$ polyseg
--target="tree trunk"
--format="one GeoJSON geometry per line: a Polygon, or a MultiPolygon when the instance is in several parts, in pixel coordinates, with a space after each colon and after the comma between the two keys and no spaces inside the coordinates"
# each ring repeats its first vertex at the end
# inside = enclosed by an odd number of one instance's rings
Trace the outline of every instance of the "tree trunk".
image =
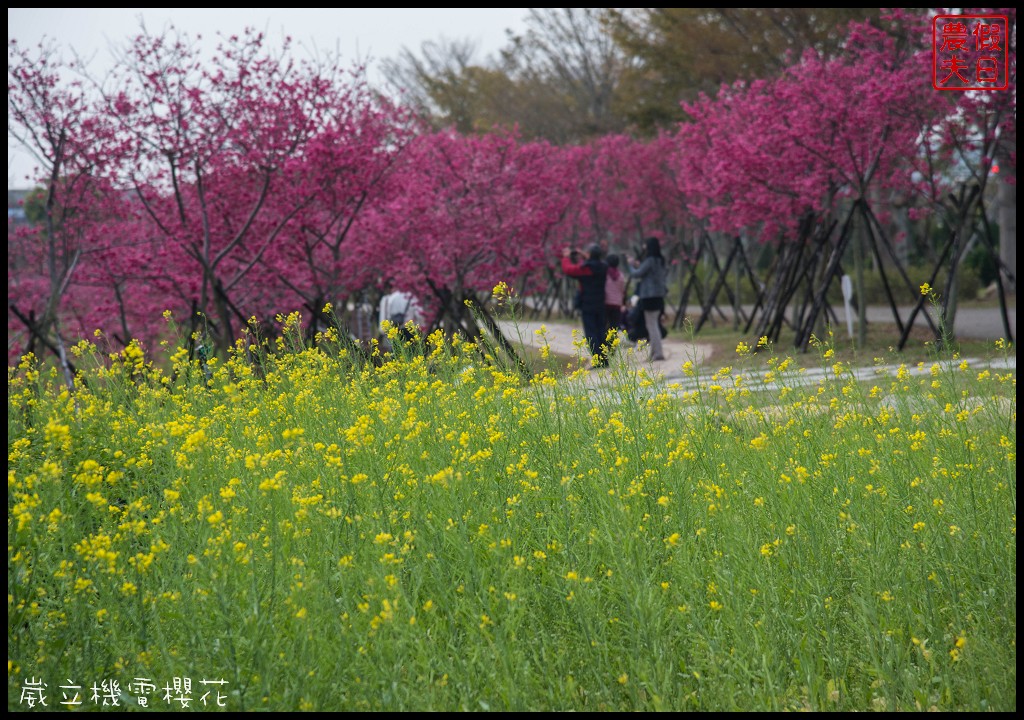
{"type": "Polygon", "coordinates": [[[1016,261],[1016,184],[1010,182],[1009,172],[1000,178],[998,190],[1000,236],[999,241],[999,257],[1007,272],[1006,289],[1011,293],[1015,293],[1016,261]]]}
{"type": "MultiPolygon", "coordinates": [[[[864,260],[867,229],[862,224],[858,224],[856,231],[856,239],[854,243],[854,270],[855,292],[857,300],[858,327],[857,332],[857,348],[862,351],[865,347],[867,340],[867,300],[865,292],[864,260]]],[[[862,222],[866,222],[866,218],[862,218],[862,222]]]]}

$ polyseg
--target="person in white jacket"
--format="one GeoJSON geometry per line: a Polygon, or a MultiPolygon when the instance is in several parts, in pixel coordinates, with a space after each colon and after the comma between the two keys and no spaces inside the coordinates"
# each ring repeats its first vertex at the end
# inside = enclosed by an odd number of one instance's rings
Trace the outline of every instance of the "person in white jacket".
{"type": "Polygon", "coordinates": [[[386,320],[392,325],[399,328],[399,337],[407,340],[412,336],[405,327],[407,322],[412,321],[414,325],[421,326],[423,319],[423,314],[421,305],[415,296],[405,291],[396,290],[382,297],[380,304],[379,312],[380,344],[383,351],[388,352],[393,350],[392,344],[384,325],[386,320]]]}

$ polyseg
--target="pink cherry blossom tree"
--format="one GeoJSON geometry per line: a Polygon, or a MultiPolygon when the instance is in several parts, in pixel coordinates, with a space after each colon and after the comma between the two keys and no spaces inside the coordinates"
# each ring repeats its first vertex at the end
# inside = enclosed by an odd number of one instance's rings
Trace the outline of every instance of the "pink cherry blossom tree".
{"type": "Polygon", "coordinates": [[[8,47],[8,132],[31,153],[38,163],[36,180],[42,184],[37,204],[41,217],[37,224],[8,230],[8,259],[9,357],[12,353],[52,351],[58,359],[69,388],[74,385],[72,364],[65,343],[65,303],[74,279],[90,254],[98,250],[89,229],[104,218],[104,210],[98,200],[111,191],[99,168],[109,148],[109,128],[104,118],[91,113],[87,91],[76,75],[77,63],[64,61],[50,44],[25,49],[12,40],[8,47]]]}
{"type": "Polygon", "coordinates": [[[116,120],[125,150],[109,172],[132,188],[154,232],[167,242],[167,270],[175,285],[191,287],[195,307],[208,315],[208,327],[217,346],[226,349],[250,312],[292,302],[325,300],[336,290],[340,242],[386,164],[396,137],[386,112],[374,107],[368,90],[334,62],[295,61],[287,50],[270,53],[259,33],[247,32],[243,36],[223,38],[214,56],[205,60],[184,35],[141,35],[135,39],[104,94],[107,112],[116,120]],[[333,263],[320,262],[321,248],[334,256],[333,263]]]}
{"type": "MultiPolygon", "coordinates": [[[[404,190],[387,203],[375,209],[365,228],[369,236],[361,245],[365,252],[365,265],[379,269],[381,283],[412,291],[425,300],[436,324],[474,336],[478,332],[465,302],[481,305],[497,282],[518,278],[525,283],[533,282],[532,272],[546,263],[545,247],[567,211],[570,175],[558,160],[558,150],[542,142],[522,143],[513,135],[461,136],[448,131],[418,137],[408,148],[399,179],[404,190]]],[[[529,286],[516,288],[520,293],[529,293],[529,286]]]]}
{"type": "MultiPolygon", "coordinates": [[[[923,128],[924,141],[914,164],[918,181],[912,185],[910,194],[920,202],[923,212],[936,215],[951,231],[932,270],[928,283],[934,286],[940,269],[947,269],[945,286],[940,290],[940,316],[947,331],[952,329],[956,318],[959,270],[972,238],[977,238],[997,266],[996,282],[1005,336],[1012,341],[1012,333],[1008,317],[1005,284],[1015,285],[1015,274],[1002,260],[986,206],[997,163],[1011,184],[1016,184],[1016,8],[964,8],[959,14],[1007,17],[1009,35],[1000,39],[1000,47],[1006,54],[1007,90],[976,92],[939,92],[936,104],[939,114],[921,116],[921,106],[911,106],[923,128]]],[[[900,349],[906,344],[913,319],[929,299],[923,296],[918,299],[899,341],[900,349]]],[[[973,54],[969,45],[963,59],[970,60],[973,54]]],[[[923,34],[932,30],[930,25],[919,30],[923,34]]]]}
{"type": "MultiPolygon", "coordinates": [[[[893,202],[913,188],[912,174],[922,154],[922,140],[934,126],[945,123],[956,108],[930,88],[930,55],[919,45],[898,43],[893,35],[863,24],[853,27],[842,55],[828,59],[809,53],[778,78],[724,88],[715,101],[706,98],[685,108],[694,120],[679,129],[678,173],[690,210],[712,230],[734,233],[752,231],[763,241],[777,244],[778,254],[758,332],[777,339],[791,302],[797,300],[793,321],[797,345],[803,347],[826,305],[825,296],[854,237],[866,237],[880,269],[883,251],[889,254],[904,285],[911,285],[879,222],[893,202]]],[[[896,322],[903,331],[911,326],[899,315],[888,278],[882,275],[896,322]]],[[[904,29],[902,37],[914,37],[904,29]]]]}
{"type": "MultiPolygon", "coordinates": [[[[290,192],[310,197],[314,200],[289,222],[279,243],[275,243],[261,259],[261,273],[266,279],[265,286],[276,290],[264,310],[272,314],[279,310],[282,297],[302,305],[313,319],[308,330],[314,336],[318,328],[333,322],[323,311],[328,305],[341,314],[351,301],[376,283],[377,269],[366,263],[366,254],[355,246],[361,242],[373,242],[360,219],[370,209],[391,202],[405,190],[402,179],[394,179],[405,150],[418,128],[402,110],[371,94],[363,84],[347,89],[331,110],[330,121],[306,147],[302,163],[293,167],[287,184],[290,192]]],[[[279,196],[271,201],[291,202],[289,197],[279,196]]]]}

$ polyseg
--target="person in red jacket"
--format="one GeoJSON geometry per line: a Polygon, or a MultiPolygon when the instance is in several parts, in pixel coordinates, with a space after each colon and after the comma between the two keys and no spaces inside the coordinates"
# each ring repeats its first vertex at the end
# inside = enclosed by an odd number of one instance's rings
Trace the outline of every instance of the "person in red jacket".
{"type": "Polygon", "coordinates": [[[607,266],[602,259],[602,252],[599,245],[593,244],[588,247],[586,260],[580,264],[573,259],[574,250],[565,247],[561,263],[563,272],[579,281],[580,287],[580,307],[584,332],[592,358],[592,368],[608,367],[606,339],[607,326],[605,312],[607,266]]]}

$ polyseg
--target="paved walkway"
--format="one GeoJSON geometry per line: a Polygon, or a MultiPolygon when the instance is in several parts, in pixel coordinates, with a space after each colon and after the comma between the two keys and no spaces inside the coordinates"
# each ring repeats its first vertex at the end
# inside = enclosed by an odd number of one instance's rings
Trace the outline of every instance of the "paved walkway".
{"type": "MultiPolygon", "coordinates": [[[[681,332],[673,331],[662,341],[665,361],[649,362],[646,349],[638,349],[626,339],[625,333],[620,334],[620,347],[618,353],[611,359],[612,364],[625,364],[634,370],[644,366],[650,371],[663,374],[667,377],[677,374],[682,376],[682,365],[689,360],[699,367],[712,357],[713,346],[709,344],[688,342],[680,339],[681,332]]],[[[570,357],[579,356],[584,359],[584,364],[589,364],[586,360],[589,353],[581,327],[574,327],[566,323],[543,323],[539,321],[521,320],[514,324],[506,321],[499,322],[503,332],[510,341],[519,342],[538,351],[546,343],[551,352],[570,357]]]]}
{"type": "MultiPolygon", "coordinates": [[[[956,335],[964,339],[995,340],[1006,337],[999,308],[960,307],[957,312],[954,324],[956,335]]],[[[868,322],[894,323],[891,309],[887,307],[868,306],[867,310],[868,322]]],[[[1011,331],[1016,341],[1016,312],[1015,303],[1008,308],[1007,315],[1011,331]]],[[[899,311],[904,323],[908,319],[912,308],[902,306],[899,311]]],[[[926,326],[926,321],[919,315],[914,326],[926,326]]],[[[927,308],[930,314],[935,317],[932,308],[927,308]]],[[[840,313],[840,319],[845,322],[844,316],[840,313]]]]}
{"type": "MultiPolygon", "coordinates": [[[[647,351],[643,346],[636,348],[622,336],[619,352],[611,358],[611,368],[588,372],[584,382],[595,387],[607,386],[622,368],[635,372],[643,369],[653,377],[658,377],[674,385],[679,392],[692,390],[713,384],[710,375],[720,365],[730,365],[730,358],[712,356],[713,348],[710,344],[693,343],[680,339],[682,333],[675,331],[662,341],[667,360],[654,362],[647,360],[647,351]],[[684,371],[683,365],[690,360],[701,373],[693,375],[684,371]]],[[[589,365],[582,329],[565,323],[548,323],[523,320],[514,324],[505,320],[499,323],[507,338],[538,350],[546,343],[552,352],[569,357],[581,357],[582,365],[589,365]]],[[[764,389],[777,389],[779,381],[792,387],[817,383],[827,371],[821,368],[809,368],[802,371],[795,369],[764,389]]],[[[900,365],[874,365],[852,369],[854,377],[865,381],[884,376],[894,377],[900,365]]],[[[1015,355],[1005,359],[965,358],[971,367],[988,367],[999,370],[1016,370],[1015,355]]],[[[914,364],[907,369],[911,376],[930,374],[931,363],[926,363],[923,369],[914,364]]],[[[758,390],[756,381],[745,385],[751,390],[758,390]]],[[[765,373],[743,373],[752,379],[765,373]]],[[[996,333],[995,338],[1001,337],[1001,333],[996,333]]]]}
{"type": "MultiPolygon", "coordinates": [[[[956,335],[962,339],[995,340],[1006,337],[1001,315],[1000,308],[995,307],[959,307],[954,323],[956,335]]],[[[868,324],[896,324],[890,307],[871,305],[866,310],[868,324]]],[[[733,315],[731,306],[720,306],[722,314],[716,312],[712,314],[708,327],[723,322],[731,323],[733,315]]],[[[927,306],[915,318],[915,327],[928,328],[927,321],[923,313],[927,312],[935,323],[936,315],[933,308],[927,306]]],[[[1007,314],[1011,332],[1016,341],[1016,312],[1014,295],[1009,304],[1007,314]]],[[[846,320],[842,304],[834,308],[838,314],[839,322],[836,331],[846,332],[846,320]]],[[[912,306],[897,307],[901,318],[904,323],[909,319],[912,306]]],[[[691,306],[689,310],[691,317],[700,317],[700,308],[691,306]]],[[[744,312],[749,313],[753,310],[753,305],[743,305],[744,312]]],[[[853,312],[854,333],[856,331],[856,308],[853,312]]]]}

